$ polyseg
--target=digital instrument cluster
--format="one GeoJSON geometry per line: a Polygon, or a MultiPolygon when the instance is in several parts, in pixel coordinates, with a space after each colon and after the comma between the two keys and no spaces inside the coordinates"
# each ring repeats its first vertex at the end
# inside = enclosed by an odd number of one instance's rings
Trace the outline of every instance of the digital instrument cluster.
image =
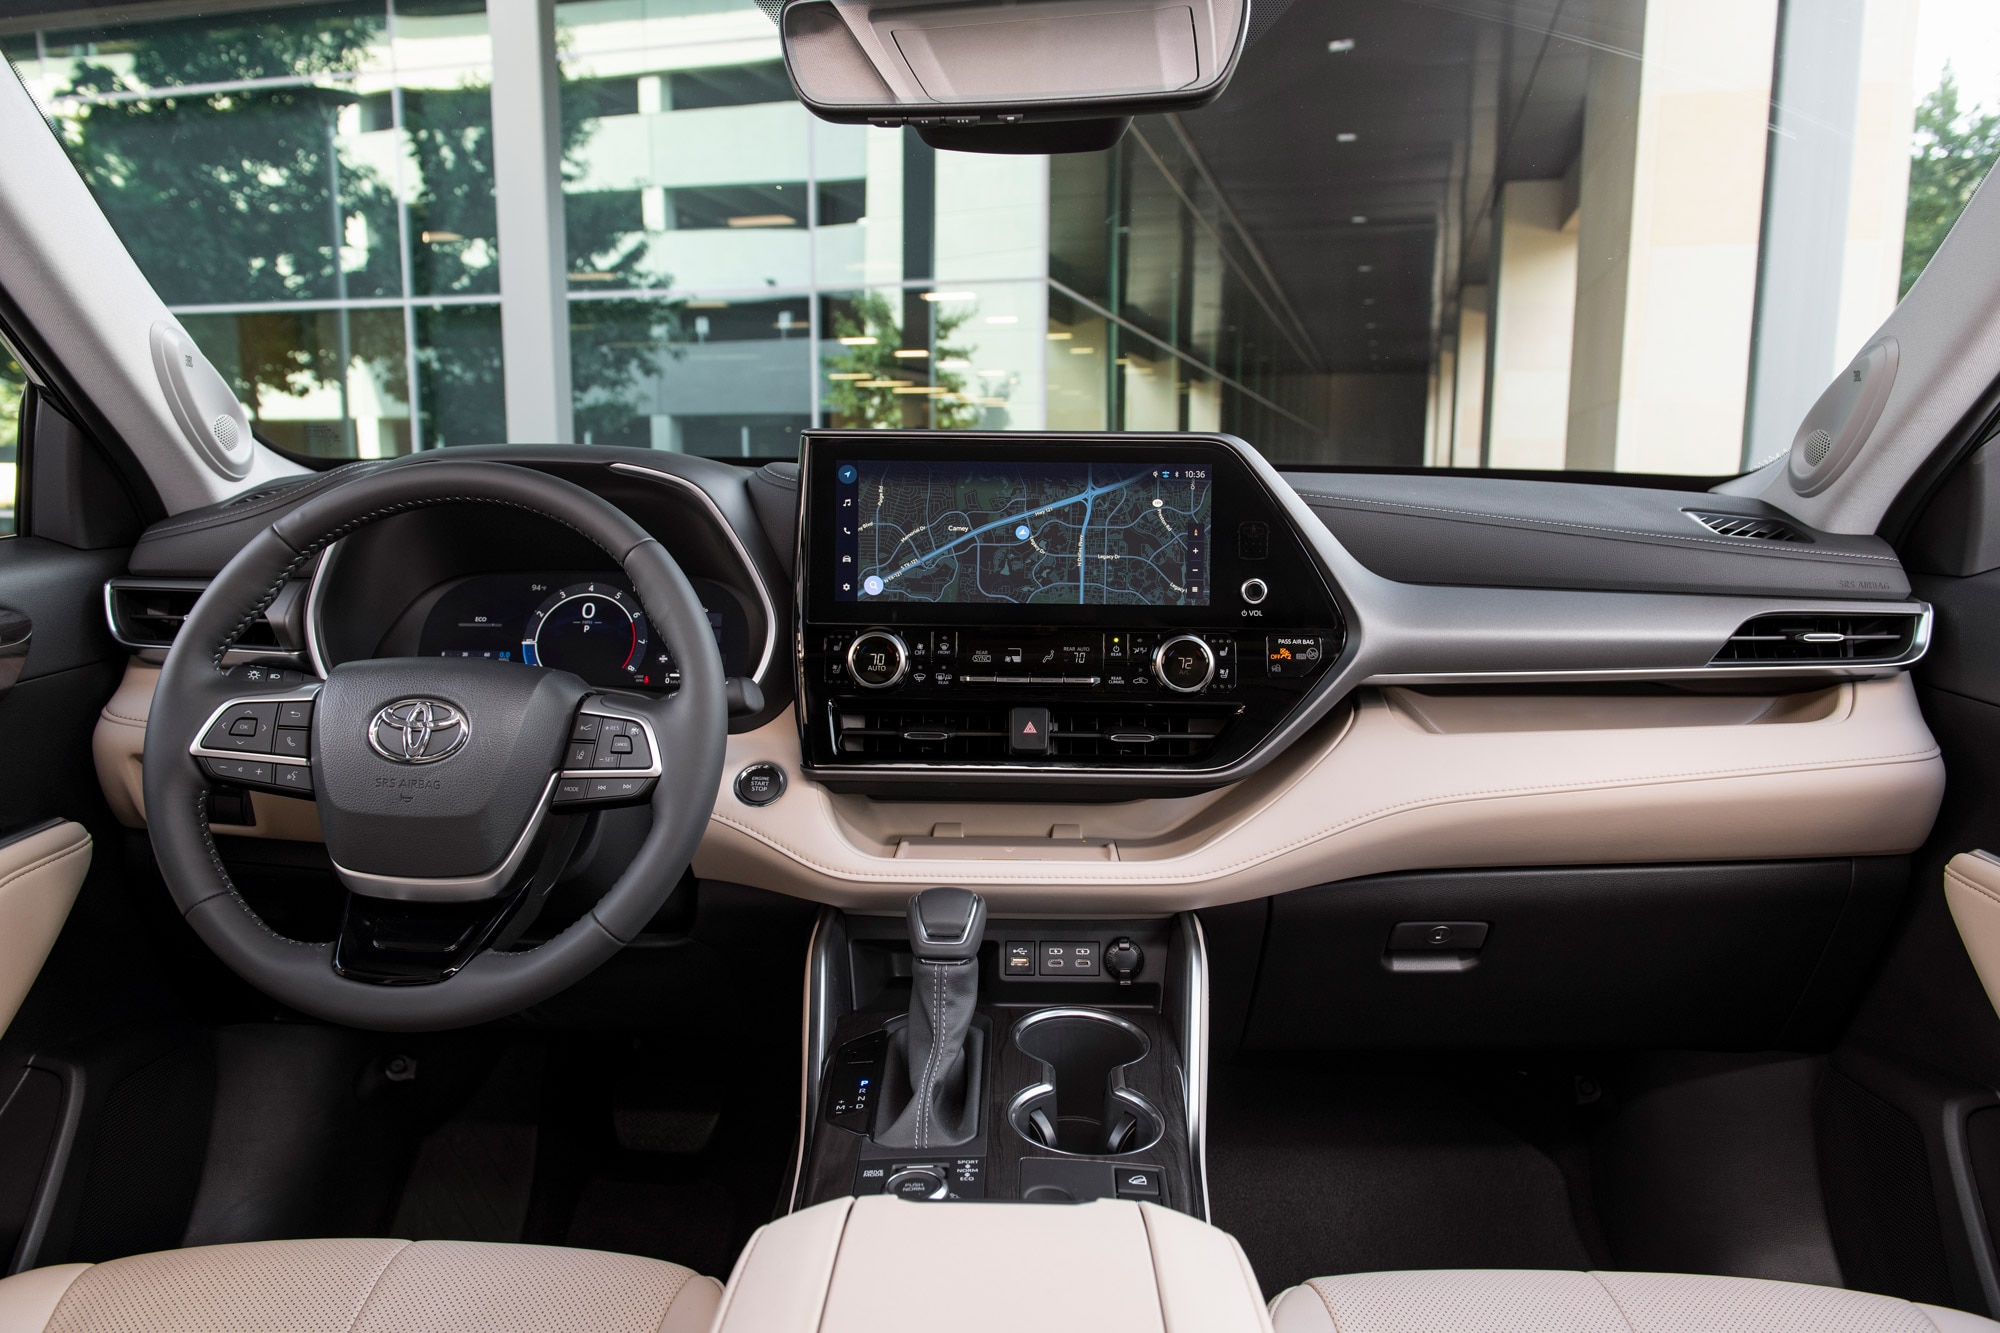
{"type": "MultiPolygon", "coordinates": [[[[596,687],[664,691],[679,685],[680,671],[664,644],[655,643],[646,617],[627,581],[588,572],[534,572],[472,576],[445,587],[427,613],[419,638],[418,655],[485,658],[570,671],[596,687]]],[[[695,580],[728,673],[742,674],[749,630],[743,613],[727,590],[706,580],[695,580]]]]}

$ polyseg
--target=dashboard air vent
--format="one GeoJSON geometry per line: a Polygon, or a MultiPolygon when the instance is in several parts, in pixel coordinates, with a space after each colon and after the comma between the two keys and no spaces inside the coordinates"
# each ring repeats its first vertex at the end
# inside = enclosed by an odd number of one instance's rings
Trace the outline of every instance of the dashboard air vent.
{"type": "MultiPolygon", "coordinates": [[[[1008,745],[1009,708],[1001,703],[956,709],[879,707],[851,701],[831,708],[835,747],[842,758],[935,763],[1009,761],[1036,762],[1039,757],[1010,756],[1008,745]]],[[[1136,763],[1199,759],[1211,751],[1239,709],[1232,705],[1155,706],[1112,710],[1057,704],[1051,706],[1048,760],[1105,763],[1136,763]]]]}
{"type": "Polygon", "coordinates": [[[1713,512],[1686,511],[1690,517],[1717,534],[1738,539],[1795,543],[1809,543],[1811,539],[1790,524],[1774,518],[1713,512]]]}
{"type": "Polygon", "coordinates": [[[1783,613],[1757,617],[1742,625],[1713,659],[1714,664],[1747,663],[1819,663],[1895,661],[1910,653],[1921,618],[1905,613],[1878,615],[1857,614],[1783,613]]]}
{"type": "MultiPolygon", "coordinates": [[[[169,648],[206,585],[205,581],[113,579],[106,586],[106,611],[113,637],[126,647],[143,650],[169,648]]],[[[281,650],[278,634],[268,617],[261,617],[245,630],[237,646],[248,649],[281,650]]]]}

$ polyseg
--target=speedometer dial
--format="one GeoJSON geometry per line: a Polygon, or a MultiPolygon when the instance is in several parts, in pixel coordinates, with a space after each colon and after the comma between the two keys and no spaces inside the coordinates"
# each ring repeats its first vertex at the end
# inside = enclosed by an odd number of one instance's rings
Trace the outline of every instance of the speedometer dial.
{"type": "Polygon", "coordinates": [[[567,586],[547,597],[528,617],[523,628],[522,657],[528,663],[572,672],[592,684],[654,686],[672,678],[672,670],[662,654],[649,654],[649,633],[644,614],[630,593],[606,583],[594,582],[567,586]]]}

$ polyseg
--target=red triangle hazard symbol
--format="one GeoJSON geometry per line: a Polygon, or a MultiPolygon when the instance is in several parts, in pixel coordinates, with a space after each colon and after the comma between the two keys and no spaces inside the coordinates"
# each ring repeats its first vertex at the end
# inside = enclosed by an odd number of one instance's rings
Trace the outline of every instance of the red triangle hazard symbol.
{"type": "Polygon", "coordinates": [[[1025,735],[1038,734],[1037,730],[1031,721],[1024,724],[1023,733],[1025,735]]]}

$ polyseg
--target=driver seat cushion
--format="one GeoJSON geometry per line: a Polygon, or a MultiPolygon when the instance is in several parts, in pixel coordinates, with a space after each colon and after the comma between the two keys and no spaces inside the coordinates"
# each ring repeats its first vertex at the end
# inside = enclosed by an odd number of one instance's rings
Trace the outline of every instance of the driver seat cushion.
{"type": "Polygon", "coordinates": [[[322,1239],[217,1245],[140,1255],[93,1265],[74,1264],[33,1270],[0,1280],[0,1333],[706,1333],[720,1304],[721,1284],[673,1263],[622,1254],[526,1245],[368,1239],[322,1239]]]}
{"type": "Polygon", "coordinates": [[[1960,1311],[1843,1289],[1757,1279],[1681,1274],[1512,1270],[1439,1270],[1365,1273],[1315,1279],[1281,1293],[1270,1306],[1276,1333],[2000,1333],[2000,1323],[1960,1311]]]}

